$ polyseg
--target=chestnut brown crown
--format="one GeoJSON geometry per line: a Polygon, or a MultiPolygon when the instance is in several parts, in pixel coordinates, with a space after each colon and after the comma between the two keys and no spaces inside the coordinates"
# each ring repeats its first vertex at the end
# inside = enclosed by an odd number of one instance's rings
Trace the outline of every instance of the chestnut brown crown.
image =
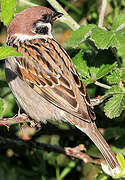
{"type": "Polygon", "coordinates": [[[16,34],[16,35],[20,34],[24,35],[33,36],[37,34],[41,35],[45,35],[49,33],[51,31],[51,27],[54,21],[58,18],[62,16],[64,14],[54,11],[51,10],[51,9],[41,6],[33,6],[35,7],[28,8],[21,12],[17,14],[14,18],[10,23],[8,27],[8,28],[7,32],[9,37],[16,34]]]}

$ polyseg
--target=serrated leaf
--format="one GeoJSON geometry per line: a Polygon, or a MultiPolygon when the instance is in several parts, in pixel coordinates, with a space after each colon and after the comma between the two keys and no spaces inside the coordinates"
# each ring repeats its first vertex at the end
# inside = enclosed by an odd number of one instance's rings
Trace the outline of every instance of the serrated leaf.
{"type": "Polygon", "coordinates": [[[122,71],[121,75],[121,79],[125,84],[125,68],[123,68],[122,71]]]}
{"type": "Polygon", "coordinates": [[[117,52],[118,56],[121,56],[122,62],[122,66],[124,66],[125,68],[125,46],[123,46],[119,48],[117,52]]]}
{"type": "Polygon", "coordinates": [[[113,71],[108,77],[107,75],[107,80],[109,83],[110,84],[118,84],[119,83],[121,79],[120,75],[120,71],[119,70],[115,70],[117,71],[113,71]]]}
{"type": "Polygon", "coordinates": [[[115,20],[112,27],[112,30],[116,30],[121,28],[119,27],[123,27],[125,24],[125,13],[121,13],[115,20]]]}
{"type": "Polygon", "coordinates": [[[114,118],[119,117],[122,111],[124,110],[125,106],[125,93],[123,94],[112,95],[114,96],[110,98],[108,102],[106,102],[104,109],[104,111],[107,117],[112,118],[110,119],[114,118]]]}
{"type": "Polygon", "coordinates": [[[83,50],[79,51],[78,55],[77,53],[76,56],[72,58],[73,63],[74,63],[81,78],[84,78],[82,77],[87,78],[89,77],[89,73],[88,69],[89,69],[87,65],[87,61],[83,59],[83,51],[81,51],[83,50]]]}
{"type": "Polygon", "coordinates": [[[119,30],[120,31],[110,31],[106,30],[96,27],[97,28],[93,28],[92,32],[92,36],[91,38],[94,42],[97,48],[104,49],[108,49],[110,47],[114,47],[118,48],[124,45],[125,43],[125,26],[124,28],[119,30]]]}
{"type": "Polygon", "coordinates": [[[108,93],[112,94],[110,93],[121,94],[121,93],[124,94],[125,93],[122,88],[121,88],[118,86],[112,86],[111,88],[107,90],[107,94],[108,93]]]}
{"type": "Polygon", "coordinates": [[[1,18],[4,24],[4,25],[8,26],[8,25],[13,18],[14,17],[14,13],[16,2],[16,0],[2,0],[1,9],[1,18]]]}
{"type": "Polygon", "coordinates": [[[112,33],[109,31],[102,29],[101,29],[97,27],[93,29],[92,35],[92,39],[97,47],[97,48],[104,49],[108,48],[108,44],[111,38],[112,33]]]}
{"type": "Polygon", "coordinates": [[[101,97],[100,100],[102,102],[109,97],[110,97],[116,94],[124,94],[123,88],[122,90],[119,86],[113,85],[115,86],[113,86],[109,89],[107,90],[106,94],[101,97]]]}
{"type": "Polygon", "coordinates": [[[4,59],[11,56],[20,56],[21,58],[22,55],[12,48],[10,47],[0,47],[0,59],[4,59]]]}
{"type": "Polygon", "coordinates": [[[116,68],[117,64],[115,63],[111,65],[109,64],[103,65],[105,64],[101,65],[101,66],[98,71],[96,75],[96,79],[102,78],[104,76],[108,73],[115,68],[116,68]]]}
{"type": "Polygon", "coordinates": [[[119,68],[121,69],[117,69],[114,71],[108,76],[107,75],[107,80],[109,83],[110,84],[118,84],[122,81],[123,82],[125,82],[125,68],[119,68]]]}
{"type": "Polygon", "coordinates": [[[0,118],[2,114],[4,109],[3,105],[3,101],[1,97],[0,100],[0,118]]]}
{"type": "Polygon", "coordinates": [[[111,65],[107,64],[109,65],[105,65],[103,64],[100,68],[94,67],[88,67],[87,65],[87,61],[83,59],[83,52],[82,50],[74,57],[73,58],[73,63],[74,63],[81,78],[82,80],[83,78],[84,83],[88,84],[91,83],[96,80],[103,77],[104,76],[108,73],[115,68],[116,68],[116,63],[115,63],[111,65]]]}
{"type": "Polygon", "coordinates": [[[100,68],[94,67],[90,67],[89,70],[93,81],[97,80],[96,79],[96,75],[99,69],[100,68]]]}
{"type": "Polygon", "coordinates": [[[125,45],[125,26],[122,26],[124,27],[114,33],[114,42],[111,43],[113,44],[112,47],[115,46],[117,48],[121,47],[125,45]]]}
{"type": "Polygon", "coordinates": [[[79,46],[82,42],[86,40],[87,38],[91,33],[93,28],[97,26],[93,24],[90,24],[86,26],[81,26],[78,30],[74,31],[73,32],[67,44],[67,47],[71,47],[75,48],[79,46]]]}

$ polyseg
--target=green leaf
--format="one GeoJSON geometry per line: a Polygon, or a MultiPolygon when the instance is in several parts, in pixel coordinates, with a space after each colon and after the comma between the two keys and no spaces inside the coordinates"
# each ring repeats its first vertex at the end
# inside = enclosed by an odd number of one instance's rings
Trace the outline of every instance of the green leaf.
{"type": "Polygon", "coordinates": [[[1,18],[4,24],[4,25],[8,26],[9,22],[10,23],[14,16],[14,12],[16,3],[16,0],[2,0],[1,9],[1,18]]]}
{"type": "Polygon", "coordinates": [[[122,81],[125,82],[125,68],[119,68],[121,69],[117,69],[114,71],[108,76],[107,75],[107,80],[109,83],[110,84],[119,84],[121,80],[122,81]]]}
{"type": "Polygon", "coordinates": [[[125,134],[125,129],[120,127],[115,127],[111,128],[107,128],[104,133],[104,136],[106,140],[110,140],[114,138],[117,139],[121,136],[123,136],[124,138],[125,134]]]}
{"type": "Polygon", "coordinates": [[[118,84],[119,83],[121,79],[120,74],[120,72],[117,68],[115,72],[114,70],[108,77],[107,75],[107,80],[109,83],[110,84],[118,84]]]}
{"type": "Polygon", "coordinates": [[[0,118],[2,115],[4,110],[3,103],[3,101],[1,97],[0,100],[0,118]]]}
{"type": "Polygon", "coordinates": [[[112,27],[112,30],[117,30],[118,27],[118,29],[123,26],[124,28],[125,24],[125,13],[121,13],[115,20],[112,27]]]}
{"type": "Polygon", "coordinates": [[[118,56],[121,56],[122,62],[122,66],[124,66],[125,68],[125,44],[124,46],[120,47],[117,52],[118,56]]]}
{"type": "Polygon", "coordinates": [[[100,68],[94,67],[88,67],[87,65],[87,61],[83,59],[83,50],[82,50],[74,57],[73,58],[73,63],[74,63],[81,78],[82,80],[83,78],[84,83],[87,84],[91,83],[96,80],[101,78],[107,74],[108,73],[115,68],[116,68],[116,63],[115,63],[111,65],[109,64],[105,65],[103,64],[100,68]]]}
{"type": "Polygon", "coordinates": [[[98,73],[99,68],[95,67],[90,67],[89,69],[91,76],[91,77],[94,82],[97,78],[96,77],[97,71],[98,73]]]}
{"type": "Polygon", "coordinates": [[[76,161],[72,161],[68,163],[67,167],[64,168],[59,177],[60,180],[63,180],[65,177],[66,176],[69,174],[76,165],[76,161]]]}
{"type": "Polygon", "coordinates": [[[10,47],[0,47],[0,59],[4,59],[11,56],[22,56],[22,55],[12,48],[10,47]]]}
{"type": "Polygon", "coordinates": [[[83,51],[81,50],[74,58],[73,56],[73,60],[72,58],[74,64],[75,64],[77,70],[79,74],[81,79],[82,79],[85,84],[89,84],[96,80],[96,72],[97,72],[99,68],[93,67],[88,67],[87,65],[87,61],[83,59],[83,51]]]}
{"type": "Polygon", "coordinates": [[[92,33],[92,39],[97,47],[97,48],[104,49],[108,48],[108,44],[110,40],[112,33],[109,31],[102,29],[101,29],[97,27],[95,28],[94,29],[92,33]]]}
{"type": "Polygon", "coordinates": [[[125,160],[123,155],[121,154],[117,154],[117,157],[121,167],[124,167],[125,170],[125,160]]]}
{"type": "Polygon", "coordinates": [[[103,65],[105,64],[101,65],[101,66],[98,71],[96,75],[96,79],[102,78],[104,76],[115,68],[116,68],[117,64],[115,63],[111,65],[109,64],[103,65]]]}
{"type": "Polygon", "coordinates": [[[121,88],[118,86],[113,86],[109,89],[108,89],[107,93],[110,94],[108,93],[113,94],[115,93],[116,94],[124,94],[125,93],[122,88],[121,88]]]}
{"type": "Polygon", "coordinates": [[[94,42],[97,48],[104,49],[108,49],[110,47],[116,47],[118,48],[124,45],[125,43],[125,26],[124,28],[119,30],[120,31],[110,31],[103,29],[101,29],[97,27],[93,29],[92,32],[92,39],[94,42]]]}
{"type": "Polygon", "coordinates": [[[119,117],[122,111],[124,110],[125,106],[125,92],[124,94],[120,94],[112,95],[114,96],[110,98],[108,102],[106,102],[104,109],[104,111],[107,117],[112,118],[110,119],[114,118],[119,117]]]}
{"type": "Polygon", "coordinates": [[[71,47],[76,48],[77,47],[84,41],[88,38],[88,35],[89,37],[91,33],[93,28],[97,26],[93,24],[90,24],[86,26],[82,26],[77,30],[73,32],[67,44],[68,47],[71,47]]]}
{"type": "Polygon", "coordinates": [[[89,70],[88,72],[89,68],[87,65],[87,61],[83,59],[83,51],[81,51],[83,50],[79,51],[78,55],[77,53],[76,56],[72,58],[73,63],[74,63],[81,78],[84,78],[82,77],[87,78],[89,77],[89,70]]]}
{"type": "Polygon", "coordinates": [[[113,86],[109,89],[107,90],[106,94],[102,96],[100,100],[102,101],[100,102],[102,102],[109,97],[110,97],[116,94],[124,94],[125,92],[122,90],[124,89],[122,89],[118,86],[115,85],[113,86]]]}
{"type": "Polygon", "coordinates": [[[73,32],[68,42],[67,46],[76,48],[80,46],[79,45],[89,37],[90,37],[91,40],[94,41],[95,44],[97,48],[104,49],[108,49],[110,47],[115,47],[119,48],[125,44],[125,13],[122,13],[115,21],[114,23],[111,31],[105,30],[107,29],[102,29],[98,27],[95,25],[91,24],[84,26],[82,26],[77,30],[73,32]]]}
{"type": "Polygon", "coordinates": [[[125,68],[122,68],[124,69],[120,69],[122,70],[121,75],[121,79],[125,84],[125,68]]]}

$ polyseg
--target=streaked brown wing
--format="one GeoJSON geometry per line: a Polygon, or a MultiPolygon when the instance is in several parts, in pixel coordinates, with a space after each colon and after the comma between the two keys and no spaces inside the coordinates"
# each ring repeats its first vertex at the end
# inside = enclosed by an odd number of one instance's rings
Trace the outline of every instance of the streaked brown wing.
{"type": "Polygon", "coordinates": [[[38,93],[47,100],[56,106],[83,120],[90,122],[91,119],[95,120],[95,115],[92,108],[90,104],[89,97],[86,92],[86,90],[81,81],[72,63],[70,58],[63,48],[54,40],[48,39],[47,41],[39,39],[38,40],[26,41],[19,46],[17,50],[25,56],[25,58],[16,58],[18,65],[17,74],[25,81],[38,93]],[[79,92],[81,95],[76,96],[79,92]],[[78,101],[78,96],[81,98],[78,101]],[[76,86],[73,84],[76,83],[76,86]]]}

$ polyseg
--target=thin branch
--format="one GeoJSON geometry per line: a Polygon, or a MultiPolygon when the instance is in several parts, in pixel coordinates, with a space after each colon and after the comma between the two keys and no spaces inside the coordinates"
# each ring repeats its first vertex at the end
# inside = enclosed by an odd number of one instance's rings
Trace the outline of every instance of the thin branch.
{"type": "Polygon", "coordinates": [[[34,6],[38,6],[38,4],[33,3],[26,0],[19,0],[19,5],[25,5],[34,6]]]}
{"type": "Polygon", "coordinates": [[[98,96],[98,97],[90,99],[92,105],[95,106],[99,105],[101,102],[101,96],[98,96]]]}
{"type": "Polygon", "coordinates": [[[15,148],[15,146],[19,147],[20,148],[27,148],[32,149],[34,148],[42,150],[49,152],[53,152],[62,153],[72,157],[77,158],[82,160],[86,163],[90,162],[96,164],[102,164],[100,163],[105,162],[105,160],[101,159],[93,159],[85,153],[81,152],[81,151],[85,150],[84,145],[79,145],[73,148],[69,147],[65,147],[65,148],[58,146],[47,144],[35,142],[31,140],[26,141],[19,139],[12,139],[8,138],[0,137],[0,144],[6,145],[7,143],[11,148],[15,148]]]}
{"type": "MultiPolygon", "coordinates": [[[[73,148],[69,147],[65,147],[65,148],[58,146],[47,144],[39,143],[32,140],[29,140],[30,138],[26,138],[26,134],[27,135],[24,131],[25,136],[24,140],[20,139],[12,139],[8,138],[0,137],[0,144],[9,144],[7,145],[13,148],[14,147],[15,149],[15,145],[24,148],[30,148],[30,149],[34,148],[43,150],[49,152],[56,152],[65,154],[69,156],[83,160],[85,163],[89,162],[97,164],[101,164],[101,163],[106,161],[102,159],[93,159],[85,153],[81,152],[82,150],[86,151],[84,145],[80,145],[73,148]]],[[[15,116],[11,118],[6,118],[0,119],[0,125],[3,125],[8,127],[9,128],[12,124],[24,122],[31,122],[31,121],[26,114],[20,114],[17,116],[15,116]]],[[[42,130],[42,134],[44,130],[44,128],[43,127],[42,130]]],[[[65,134],[63,130],[63,137],[64,135],[65,134]]],[[[76,130],[73,130],[73,134],[74,132],[76,130]]],[[[71,132],[67,132],[70,133],[71,135],[71,132]]],[[[34,140],[34,137],[33,138],[34,140]]]]}
{"type": "Polygon", "coordinates": [[[88,155],[86,153],[80,152],[84,150],[87,151],[83,148],[85,148],[83,144],[81,144],[73,148],[69,147],[65,147],[65,151],[66,155],[77,158],[82,160],[86,163],[90,162],[96,164],[106,163],[105,162],[105,160],[103,159],[93,159],[88,155]]]}
{"type": "Polygon", "coordinates": [[[101,83],[97,81],[95,81],[94,84],[104,88],[106,89],[110,89],[111,87],[102,83],[101,83]]]}
{"type": "Polygon", "coordinates": [[[99,16],[99,20],[98,27],[103,27],[103,25],[104,17],[107,5],[107,0],[102,0],[101,10],[99,16]]]}
{"type": "Polygon", "coordinates": [[[26,122],[31,122],[31,121],[27,115],[23,113],[23,114],[16,115],[10,118],[0,118],[0,125],[3,125],[9,128],[12,124],[14,124],[26,122]]]}

